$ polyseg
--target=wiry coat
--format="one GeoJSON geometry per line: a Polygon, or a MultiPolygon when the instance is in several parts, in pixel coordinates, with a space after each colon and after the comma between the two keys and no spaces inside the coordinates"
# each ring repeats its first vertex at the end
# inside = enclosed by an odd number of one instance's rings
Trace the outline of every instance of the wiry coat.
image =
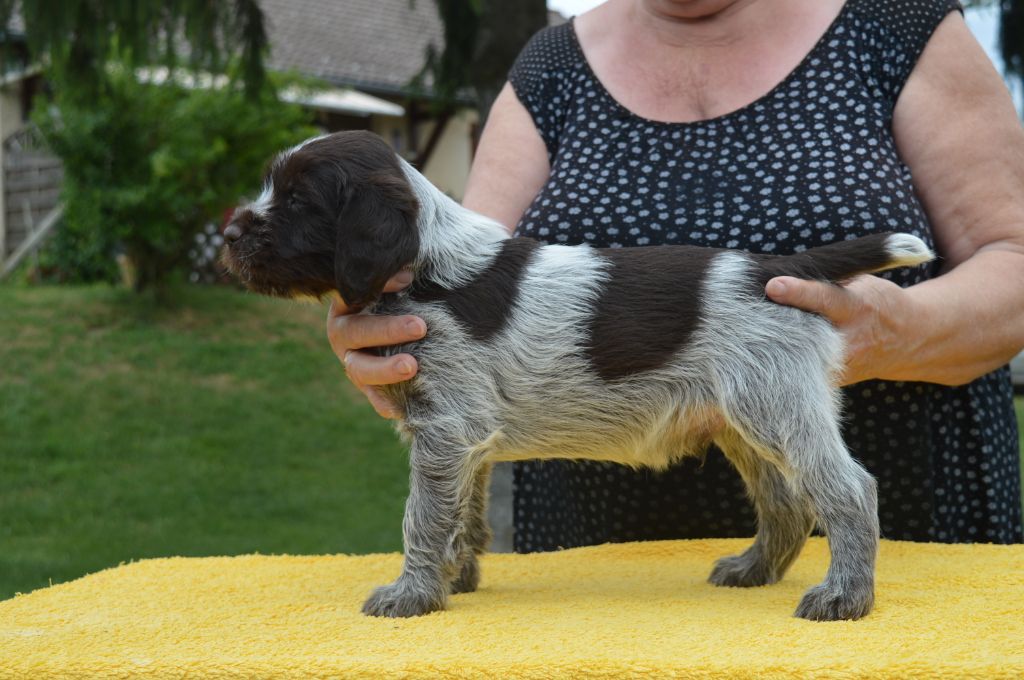
{"type": "Polygon", "coordinates": [[[884,234],[781,257],[680,246],[611,250],[553,245],[508,238],[504,227],[453,202],[370,133],[340,133],[311,140],[278,156],[260,199],[238,213],[229,230],[225,261],[253,290],[280,295],[323,295],[336,291],[366,314],[413,314],[423,318],[429,331],[423,340],[384,351],[414,353],[420,365],[416,378],[385,389],[402,413],[398,428],[411,441],[411,489],[404,522],[405,566],[396,583],[378,589],[363,607],[371,615],[412,616],[443,608],[448,593],[475,590],[479,577],[477,559],[488,539],[485,515],[488,470],[492,462],[538,458],[587,458],[660,469],[715,442],[742,474],[758,512],[759,528],[753,545],[743,554],[718,560],[709,580],[718,585],[758,586],[781,579],[817,521],[828,536],[833,558],[824,582],[808,591],[795,613],[811,620],[859,618],[871,610],[878,531],[875,481],[848,453],[840,435],[838,394],[834,381],[843,355],[840,335],[824,318],[765,300],[766,280],[782,274],[836,281],[861,273],[926,262],[932,253],[913,235],[884,234]],[[415,283],[399,294],[380,294],[385,282],[405,265],[414,269],[415,283]]]}

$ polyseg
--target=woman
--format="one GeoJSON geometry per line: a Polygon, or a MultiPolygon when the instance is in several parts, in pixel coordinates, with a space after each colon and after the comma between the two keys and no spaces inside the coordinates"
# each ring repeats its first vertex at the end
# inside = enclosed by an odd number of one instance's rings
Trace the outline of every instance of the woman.
{"type": "MultiPolygon", "coordinates": [[[[493,108],[483,135],[463,203],[526,236],[553,242],[613,247],[684,243],[779,254],[877,231],[909,231],[932,243],[941,257],[935,265],[854,280],[843,288],[782,277],[768,282],[767,295],[777,302],[825,315],[847,339],[845,441],[878,480],[882,537],[912,540],[1018,542],[1022,540],[1017,431],[1006,364],[1024,343],[1024,136],[1003,84],[950,0],[611,0],[565,25],[541,31],[522,52],[493,108]]],[[[753,534],[754,520],[738,477],[719,455],[702,464],[691,460],[661,475],[590,462],[529,462],[516,467],[515,540],[517,551],[546,550],[607,541],[753,534]]],[[[375,357],[357,350],[413,340],[427,332],[420,319],[351,317],[335,306],[329,316],[329,338],[351,377],[383,416],[391,410],[372,387],[410,378],[417,370],[414,356],[375,357]]],[[[397,276],[392,290],[409,283],[397,276]]]]}

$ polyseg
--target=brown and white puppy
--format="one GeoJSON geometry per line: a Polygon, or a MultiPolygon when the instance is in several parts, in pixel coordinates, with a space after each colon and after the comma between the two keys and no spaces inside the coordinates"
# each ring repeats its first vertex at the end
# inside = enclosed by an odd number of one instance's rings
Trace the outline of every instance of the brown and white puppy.
{"type": "Polygon", "coordinates": [[[595,459],[659,469],[715,443],[742,474],[758,512],[759,526],[753,545],[744,553],[718,560],[709,579],[716,585],[757,586],[780,580],[817,522],[828,536],[832,560],[823,582],[806,592],[795,615],[814,620],[857,619],[871,610],[878,534],[875,481],[849,454],[840,435],[836,375],[843,355],[840,334],[823,318],[765,300],[765,281],[781,273],[836,282],[858,274],[926,262],[933,256],[922,241],[908,234],[882,234],[780,257],[680,246],[609,250],[551,245],[507,237],[504,227],[449,200],[370,132],[344,132],[312,139],[277,156],[258,200],[240,210],[226,230],[225,264],[252,290],[279,296],[339,295],[366,314],[415,314],[425,319],[429,334],[419,342],[383,351],[415,353],[420,367],[415,379],[386,389],[403,414],[398,427],[411,443],[411,488],[404,521],[405,563],[398,580],[373,592],[362,611],[379,616],[413,616],[444,608],[448,593],[473,591],[479,580],[477,559],[489,539],[484,513],[490,463],[535,458],[595,459]],[[381,294],[385,282],[406,265],[414,270],[415,282],[400,294],[381,294]]]}

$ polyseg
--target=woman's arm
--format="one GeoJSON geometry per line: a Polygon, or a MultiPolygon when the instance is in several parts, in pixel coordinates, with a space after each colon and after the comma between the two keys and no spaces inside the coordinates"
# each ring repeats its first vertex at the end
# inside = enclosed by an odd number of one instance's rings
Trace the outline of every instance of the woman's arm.
{"type": "MultiPolygon", "coordinates": [[[[546,149],[528,114],[507,83],[493,106],[482,135],[467,185],[463,204],[502,223],[511,231],[548,176],[549,169],[546,149]]],[[[402,382],[414,376],[419,367],[411,354],[382,357],[358,350],[415,341],[423,337],[427,331],[424,321],[416,316],[391,317],[351,315],[343,303],[336,301],[331,305],[327,320],[327,334],[333,350],[344,365],[349,379],[363,392],[382,417],[397,417],[393,406],[382,396],[376,386],[402,382]]],[[[395,292],[407,286],[412,280],[407,271],[389,281],[386,292],[395,292]]]]}
{"type": "Polygon", "coordinates": [[[546,148],[528,112],[519,101],[510,84],[506,83],[496,99],[482,134],[467,183],[463,206],[494,219],[504,225],[511,232],[549,176],[550,171],[546,148]]]}
{"type": "Polygon", "coordinates": [[[902,91],[894,112],[893,131],[900,154],[910,169],[919,198],[933,228],[943,268],[941,276],[906,289],[876,277],[860,277],[844,288],[784,277],[770,281],[766,291],[773,300],[825,315],[841,329],[847,342],[846,384],[874,378],[923,381],[954,385],[963,384],[1008,362],[1024,345],[1024,133],[1005,86],[958,13],[952,13],[938,26],[902,91]]]}

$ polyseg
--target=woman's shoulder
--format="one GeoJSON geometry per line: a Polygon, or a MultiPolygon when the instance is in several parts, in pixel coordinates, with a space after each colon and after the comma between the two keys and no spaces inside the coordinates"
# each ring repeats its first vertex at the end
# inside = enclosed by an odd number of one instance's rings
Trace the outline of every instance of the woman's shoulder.
{"type": "Polygon", "coordinates": [[[536,32],[520,52],[510,72],[510,80],[549,76],[554,73],[575,68],[580,64],[581,56],[577,44],[572,21],[545,27],[536,32]]]}
{"type": "Polygon", "coordinates": [[[852,39],[860,58],[883,96],[893,105],[927,44],[938,26],[952,11],[963,11],[959,0],[848,0],[844,12],[845,18],[838,28],[847,33],[846,39],[852,39]]]}
{"type": "Polygon", "coordinates": [[[849,14],[861,20],[877,24],[880,28],[888,30],[896,37],[911,41],[927,38],[938,23],[951,11],[963,11],[962,3],[958,0],[847,0],[847,10],[849,14]]]}
{"type": "Polygon", "coordinates": [[[571,21],[561,24],[544,28],[537,32],[522,50],[509,73],[508,80],[517,98],[530,115],[538,132],[544,140],[550,159],[557,151],[559,137],[574,88],[579,87],[578,75],[585,72],[585,64],[571,21]]]}

